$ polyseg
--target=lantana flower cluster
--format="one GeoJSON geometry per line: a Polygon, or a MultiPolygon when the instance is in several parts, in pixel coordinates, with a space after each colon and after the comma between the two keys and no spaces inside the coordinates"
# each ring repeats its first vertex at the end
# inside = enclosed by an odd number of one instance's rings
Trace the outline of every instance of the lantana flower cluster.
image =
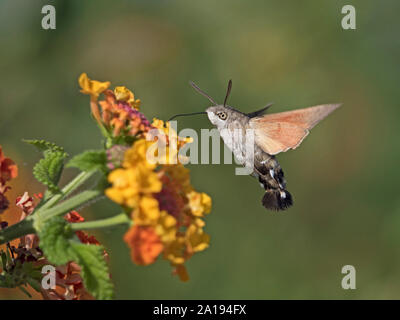
{"type": "Polygon", "coordinates": [[[182,281],[187,281],[189,277],[184,263],[195,253],[205,250],[209,246],[210,238],[204,230],[204,218],[211,210],[211,198],[205,193],[196,191],[191,184],[189,170],[183,166],[178,155],[179,150],[191,139],[179,137],[170,124],[155,118],[151,124],[139,110],[140,102],[128,88],[120,86],[110,90],[110,83],[89,79],[85,73],[78,78],[82,93],[89,94],[92,114],[107,138],[107,167],[111,169],[108,175],[109,186],[105,191],[106,196],[123,207],[132,220],[132,225],[125,235],[124,240],[130,248],[133,262],[139,265],[148,265],[154,263],[159,256],[168,261],[182,281]],[[99,100],[100,93],[104,93],[104,99],[99,100]],[[161,158],[160,150],[165,150],[161,158]],[[157,161],[148,156],[155,156],[157,161]]]}
{"type": "Polygon", "coordinates": [[[32,175],[46,188],[41,192],[32,196],[26,191],[15,200],[15,206],[20,209],[19,221],[11,225],[4,221],[4,211],[10,207],[12,202],[7,198],[11,180],[18,176],[18,168],[14,161],[4,155],[0,145],[0,245],[0,287],[18,288],[30,296],[29,288],[33,288],[46,299],[113,299],[114,291],[107,262],[109,256],[97,239],[87,233],[88,230],[123,225],[128,228],[123,238],[129,248],[133,262],[139,265],[150,265],[159,258],[168,261],[181,280],[186,282],[189,278],[185,264],[195,253],[203,251],[209,246],[210,236],[204,231],[206,215],[211,212],[211,198],[205,193],[196,191],[190,181],[190,171],[182,165],[187,159],[180,154],[192,139],[178,136],[171,123],[156,119],[150,122],[139,109],[141,102],[128,88],[121,86],[110,89],[110,82],[102,82],[89,79],[85,73],[79,77],[80,92],[90,95],[90,110],[104,138],[101,150],[86,150],[70,158],[63,148],[52,142],[37,139],[23,140],[40,151],[41,159],[33,166],[32,175]],[[104,194],[112,201],[120,205],[120,211],[107,218],[87,221],[75,210],[105,198],[104,194]],[[76,168],[80,172],[65,185],[60,182],[64,168],[76,168]],[[45,272],[53,280],[50,287],[43,284],[45,272]],[[99,183],[94,185],[86,182],[96,176],[99,183]]]}

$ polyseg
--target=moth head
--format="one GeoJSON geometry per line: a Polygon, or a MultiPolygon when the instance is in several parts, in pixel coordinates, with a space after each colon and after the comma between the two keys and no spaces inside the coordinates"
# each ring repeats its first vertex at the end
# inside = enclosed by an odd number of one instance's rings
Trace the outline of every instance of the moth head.
{"type": "Polygon", "coordinates": [[[205,110],[211,123],[216,126],[220,129],[224,127],[227,124],[231,110],[231,108],[227,107],[226,103],[231,91],[232,85],[232,81],[229,79],[227,91],[225,97],[223,105],[218,105],[213,98],[212,98],[206,93],[200,89],[197,85],[192,82],[189,83],[195,90],[205,97],[211,102],[214,104],[205,110]]]}
{"type": "Polygon", "coordinates": [[[219,106],[212,106],[206,109],[207,114],[209,119],[211,123],[219,128],[225,126],[229,118],[229,112],[230,110],[228,108],[221,105],[217,105],[219,106]]]}

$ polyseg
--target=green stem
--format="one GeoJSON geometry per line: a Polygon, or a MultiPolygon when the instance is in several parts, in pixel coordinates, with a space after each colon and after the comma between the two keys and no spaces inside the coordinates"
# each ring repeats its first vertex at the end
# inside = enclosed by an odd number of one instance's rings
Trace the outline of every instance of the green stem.
{"type": "Polygon", "coordinates": [[[97,122],[99,128],[102,134],[106,139],[110,139],[111,137],[109,133],[105,127],[101,124],[97,122]]]}
{"type": "Polygon", "coordinates": [[[35,217],[35,220],[38,219],[42,222],[55,216],[61,215],[75,209],[84,204],[88,202],[93,200],[98,197],[102,194],[102,190],[88,190],[66,200],[60,204],[46,210],[41,210],[37,212],[37,217],[35,217]]]}
{"type": "Polygon", "coordinates": [[[63,199],[76,189],[86,181],[93,176],[93,174],[97,171],[95,170],[87,172],[82,172],[78,175],[69,183],[61,190],[61,193],[55,195],[42,206],[40,208],[38,211],[42,211],[45,209],[50,208],[57,203],[63,199]]]}
{"type": "Polygon", "coordinates": [[[7,242],[27,234],[36,233],[36,231],[40,229],[42,223],[47,220],[53,217],[65,214],[89,202],[94,200],[102,195],[102,190],[87,190],[73,197],[68,199],[52,208],[45,210],[41,210],[21,221],[15,224],[0,231],[0,244],[7,242]]]}
{"type": "Polygon", "coordinates": [[[95,229],[108,227],[123,224],[131,224],[131,220],[129,218],[126,214],[127,213],[121,213],[117,215],[112,217],[99,220],[83,222],[79,223],[72,223],[71,226],[72,230],[82,230],[95,229]]]}
{"type": "Polygon", "coordinates": [[[29,217],[25,219],[0,231],[0,244],[3,244],[14,239],[21,237],[27,234],[35,233],[35,230],[33,226],[33,219],[29,219],[29,217]]]}

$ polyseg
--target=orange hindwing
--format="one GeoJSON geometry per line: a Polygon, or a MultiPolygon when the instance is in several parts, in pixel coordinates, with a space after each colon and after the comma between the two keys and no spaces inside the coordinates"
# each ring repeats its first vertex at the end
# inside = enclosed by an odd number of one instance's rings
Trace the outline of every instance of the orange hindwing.
{"type": "Polygon", "coordinates": [[[313,127],[328,115],[340,106],[342,104],[327,104],[285,112],[270,114],[260,117],[255,117],[250,120],[250,128],[254,129],[255,143],[271,156],[288,150],[297,148],[313,127]]]}

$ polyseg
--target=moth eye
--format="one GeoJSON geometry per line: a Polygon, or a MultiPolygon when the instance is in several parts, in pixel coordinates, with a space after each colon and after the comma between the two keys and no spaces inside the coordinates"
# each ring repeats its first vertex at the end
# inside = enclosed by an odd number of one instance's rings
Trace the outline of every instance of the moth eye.
{"type": "Polygon", "coordinates": [[[227,114],[224,112],[219,112],[217,113],[218,117],[222,120],[225,120],[227,118],[227,114]]]}

